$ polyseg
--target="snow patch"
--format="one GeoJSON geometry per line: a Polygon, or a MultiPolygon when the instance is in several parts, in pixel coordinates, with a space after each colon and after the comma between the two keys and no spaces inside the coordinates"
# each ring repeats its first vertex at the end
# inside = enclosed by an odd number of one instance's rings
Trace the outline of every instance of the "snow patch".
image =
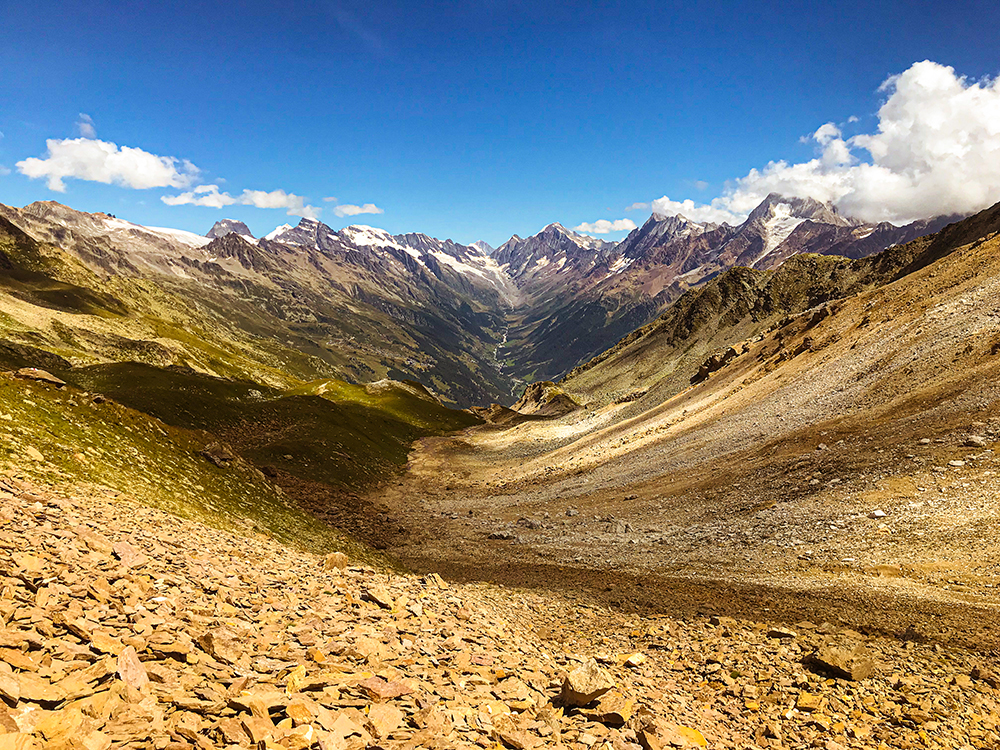
{"type": "Polygon", "coordinates": [[[463,262],[446,253],[438,251],[432,251],[431,255],[444,264],[463,274],[474,274],[486,279],[486,275],[483,270],[463,262]]]}
{"type": "Polygon", "coordinates": [[[264,239],[271,241],[275,240],[287,231],[294,229],[291,225],[286,223],[276,228],[271,232],[265,235],[264,239]]]}
{"type": "Polygon", "coordinates": [[[764,250],[753,263],[754,266],[777,248],[804,219],[793,215],[793,207],[787,203],[775,203],[773,207],[773,214],[763,222],[764,232],[764,250]]]}
{"type": "Polygon", "coordinates": [[[396,242],[392,235],[384,230],[363,225],[352,225],[341,230],[339,234],[345,237],[356,246],[381,247],[393,247],[401,250],[408,251],[406,247],[396,242]]]}
{"type": "Polygon", "coordinates": [[[175,229],[156,227],[138,227],[153,234],[162,236],[192,247],[203,247],[212,241],[211,239],[188,231],[175,229]]]}
{"type": "Polygon", "coordinates": [[[606,274],[605,279],[623,272],[633,264],[636,258],[628,258],[622,255],[609,266],[609,272],[606,274]]]}

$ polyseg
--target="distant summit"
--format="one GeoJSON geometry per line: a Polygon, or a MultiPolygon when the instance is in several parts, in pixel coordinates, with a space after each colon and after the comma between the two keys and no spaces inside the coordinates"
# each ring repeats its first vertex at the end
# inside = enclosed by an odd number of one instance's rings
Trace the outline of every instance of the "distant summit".
{"type": "Polygon", "coordinates": [[[205,236],[211,239],[217,239],[234,233],[252,240],[255,239],[253,235],[245,223],[237,220],[229,219],[223,219],[216,222],[205,236]]]}
{"type": "Polygon", "coordinates": [[[477,249],[481,251],[483,255],[492,255],[496,249],[488,243],[482,240],[474,242],[469,246],[477,249]]]}

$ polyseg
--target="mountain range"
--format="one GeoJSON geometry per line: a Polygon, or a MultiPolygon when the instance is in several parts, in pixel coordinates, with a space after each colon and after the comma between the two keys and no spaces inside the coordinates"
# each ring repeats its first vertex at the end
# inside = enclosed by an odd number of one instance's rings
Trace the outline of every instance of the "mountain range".
{"type": "MultiPolygon", "coordinates": [[[[771,194],[738,226],[694,222],[682,216],[653,215],[618,244],[580,234],[554,222],[527,239],[516,235],[495,250],[483,242],[466,245],[417,233],[393,235],[380,229],[355,225],[337,231],[314,218],[282,226],[257,239],[243,222],[219,220],[204,237],[180,230],[140,226],[103,213],[87,214],[53,202],[37,202],[19,209],[0,205],[0,215],[33,238],[61,248],[86,270],[101,276],[152,284],[245,338],[254,340],[268,356],[255,358],[255,379],[274,367],[308,378],[337,377],[354,383],[388,378],[419,380],[447,401],[463,406],[491,402],[513,403],[523,382],[555,379],[604,351],[632,331],[652,321],[689,288],[697,287],[736,265],[769,271],[796,254],[811,253],[860,258],[935,231],[954,219],[948,216],[903,226],[862,223],[843,216],[826,203],[771,194]]],[[[229,374],[210,358],[171,344],[157,350],[157,364],[178,364],[216,376],[229,374]]]]}

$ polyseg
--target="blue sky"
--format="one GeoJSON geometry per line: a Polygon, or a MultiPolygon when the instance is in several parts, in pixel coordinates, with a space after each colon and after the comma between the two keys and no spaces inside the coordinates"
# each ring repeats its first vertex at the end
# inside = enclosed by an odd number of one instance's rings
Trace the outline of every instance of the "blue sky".
{"type": "MultiPolygon", "coordinates": [[[[696,219],[735,216],[768,184],[807,192],[801,173],[774,171],[750,182],[734,182],[778,159],[793,167],[823,158],[820,192],[852,180],[849,192],[825,195],[862,216],[876,216],[879,198],[858,165],[874,160],[867,139],[887,118],[878,108],[899,94],[901,118],[934,80],[932,96],[965,103],[954,128],[983,113],[978,131],[951,135],[974,149],[991,149],[974,193],[937,206],[927,194],[901,192],[909,203],[878,214],[894,220],[986,201],[995,188],[989,110],[1000,64],[996,39],[1000,10],[998,3],[532,3],[488,2],[86,3],[4,3],[0,67],[0,202],[15,205],[49,199],[143,223],[205,232],[220,217],[242,218],[258,236],[295,217],[285,212],[311,205],[334,227],[355,223],[497,245],[514,233],[524,236],[555,220],[572,227],[605,220],[642,222],[655,198],[666,213],[685,198],[694,201],[696,219]],[[178,160],[157,187],[90,167],[94,152],[71,154],[75,170],[53,188],[47,141],[83,138],[178,160]],[[914,71],[906,92],[879,85],[926,59],[938,65],[914,71]],[[181,203],[187,193],[191,201],[222,194],[221,209],[181,203]],[[957,85],[949,86],[941,66],[951,66],[957,85]],[[341,213],[376,208],[384,212],[337,216],[341,213]],[[242,191],[285,191],[267,197],[242,191]],[[828,122],[837,130],[813,135],[828,122]]],[[[887,163],[880,186],[905,177],[923,159],[932,124],[902,144],[912,161],[887,163]]]]}

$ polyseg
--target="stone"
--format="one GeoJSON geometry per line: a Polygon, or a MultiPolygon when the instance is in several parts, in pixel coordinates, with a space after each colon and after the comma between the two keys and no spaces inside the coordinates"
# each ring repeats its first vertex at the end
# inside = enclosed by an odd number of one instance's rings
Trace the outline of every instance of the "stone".
{"type": "Polygon", "coordinates": [[[13,705],[17,704],[20,698],[21,690],[20,682],[16,676],[9,672],[0,672],[0,698],[13,705]]]}
{"type": "Polygon", "coordinates": [[[880,509],[872,510],[867,516],[872,519],[877,519],[884,518],[888,515],[886,512],[880,509]]]}
{"type": "Polygon", "coordinates": [[[400,682],[390,682],[381,677],[376,676],[365,680],[359,683],[358,687],[366,693],[372,698],[380,701],[384,701],[410,694],[413,690],[407,685],[400,682]]]}
{"type": "Polygon", "coordinates": [[[36,368],[26,367],[17,370],[15,374],[18,378],[42,382],[61,388],[65,386],[66,382],[56,377],[47,371],[36,368]]]}
{"type": "Polygon", "coordinates": [[[47,714],[35,725],[35,732],[41,734],[47,741],[52,742],[77,736],[82,729],[85,719],[84,714],[77,708],[65,708],[47,714]]]}
{"type": "Polygon", "coordinates": [[[342,552],[334,552],[327,555],[324,560],[323,571],[342,570],[347,568],[349,564],[349,558],[342,552]]]}
{"type": "Polygon", "coordinates": [[[102,653],[118,655],[125,647],[122,641],[114,637],[109,633],[100,629],[95,629],[89,633],[89,638],[92,648],[102,653]]]}
{"type": "Polygon", "coordinates": [[[970,435],[965,440],[963,444],[967,447],[983,448],[987,446],[987,442],[986,438],[978,435],[970,435]]]}
{"type": "Polygon", "coordinates": [[[1000,676],[991,670],[981,665],[977,665],[971,670],[970,675],[973,680],[982,681],[996,689],[1000,689],[1000,676]]]}
{"type": "Polygon", "coordinates": [[[150,683],[146,671],[141,663],[133,646],[126,646],[117,657],[117,672],[120,679],[129,687],[138,690],[142,690],[150,683]]]}
{"type": "Polygon", "coordinates": [[[772,627],[767,633],[767,637],[772,639],[787,640],[791,640],[797,638],[797,633],[794,631],[786,628],[778,627],[772,627]]]}
{"type": "Polygon", "coordinates": [[[638,653],[627,654],[623,660],[623,666],[635,669],[643,665],[646,661],[647,658],[644,654],[636,652],[638,653]]]}
{"type": "Polygon", "coordinates": [[[615,683],[611,676],[597,664],[596,660],[590,658],[584,664],[567,674],[563,682],[559,700],[563,705],[579,707],[586,706],[615,687],[615,683]]]}
{"type": "Polygon", "coordinates": [[[818,710],[821,706],[822,702],[822,696],[803,691],[797,696],[796,703],[796,708],[801,711],[811,713],[818,710]]]}
{"type": "Polygon", "coordinates": [[[395,603],[394,599],[387,589],[376,586],[367,588],[362,593],[362,600],[370,602],[375,604],[381,608],[386,609],[391,609],[395,603]]]}
{"type": "Polygon", "coordinates": [[[211,463],[220,468],[226,468],[238,458],[229,447],[217,442],[210,444],[200,451],[201,455],[208,459],[211,463]]]}
{"type": "Polygon", "coordinates": [[[42,746],[31,733],[12,733],[0,734],[0,750],[33,750],[42,746]]]}
{"type": "Polygon", "coordinates": [[[115,557],[119,559],[124,567],[129,569],[141,567],[148,563],[149,558],[127,542],[123,541],[119,541],[114,544],[112,550],[115,557]]]}
{"type": "Polygon", "coordinates": [[[615,690],[600,697],[595,707],[584,714],[593,721],[613,726],[621,726],[627,723],[634,715],[636,703],[634,698],[626,696],[619,691],[615,690]]]}
{"type": "Polygon", "coordinates": [[[707,747],[707,741],[699,730],[676,724],[658,716],[654,717],[646,716],[641,719],[636,734],[638,744],[645,750],[666,750],[670,748],[707,747]]]}
{"type": "Polygon", "coordinates": [[[374,736],[379,739],[385,739],[401,725],[405,715],[403,711],[392,704],[377,703],[371,705],[368,709],[368,720],[373,730],[374,736]]]}
{"type": "Polygon", "coordinates": [[[519,726],[510,714],[496,717],[493,723],[493,737],[505,746],[514,750],[531,750],[543,743],[541,739],[530,734],[519,726]]]}
{"type": "Polygon", "coordinates": [[[217,660],[225,664],[236,664],[246,652],[246,645],[241,637],[231,630],[224,628],[218,628],[203,634],[197,638],[197,643],[207,653],[217,660]]]}
{"type": "Polygon", "coordinates": [[[837,677],[853,681],[864,680],[874,674],[876,667],[874,661],[868,657],[867,652],[863,644],[837,644],[825,645],[816,650],[810,657],[809,662],[813,667],[837,677]]]}
{"type": "Polygon", "coordinates": [[[19,684],[21,700],[25,700],[41,704],[52,704],[62,702],[66,697],[65,692],[57,685],[32,673],[21,673],[16,676],[19,684]]]}

